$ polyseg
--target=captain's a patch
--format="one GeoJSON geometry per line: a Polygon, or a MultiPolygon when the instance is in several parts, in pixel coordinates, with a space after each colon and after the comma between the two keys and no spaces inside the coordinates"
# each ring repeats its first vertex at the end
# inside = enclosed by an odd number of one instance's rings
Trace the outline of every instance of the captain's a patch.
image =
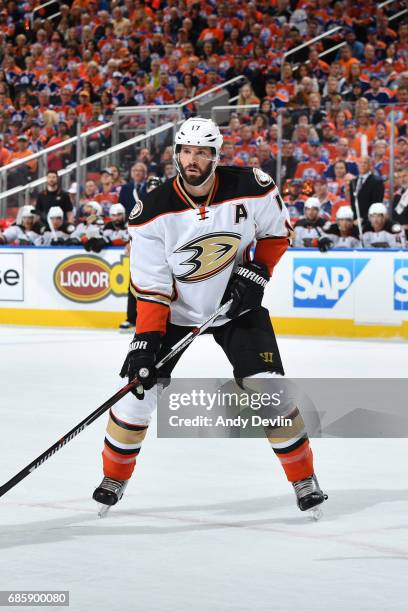
{"type": "Polygon", "coordinates": [[[258,168],[253,168],[254,175],[255,179],[260,186],[262,187],[266,187],[274,182],[271,176],[265,172],[258,168]]]}

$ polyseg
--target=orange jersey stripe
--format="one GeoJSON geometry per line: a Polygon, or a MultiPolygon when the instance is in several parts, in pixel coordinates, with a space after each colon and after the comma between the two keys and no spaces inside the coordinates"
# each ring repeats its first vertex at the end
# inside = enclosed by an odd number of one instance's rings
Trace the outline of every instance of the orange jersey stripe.
{"type": "Polygon", "coordinates": [[[137,334],[155,331],[159,331],[163,336],[166,332],[167,323],[169,316],[169,307],[159,303],[137,299],[137,309],[136,332],[137,334]]]}
{"type": "Polygon", "coordinates": [[[287,249],[289,245],[288,237],[277,237],[275,238],[264,238],[258,241],[255,249],[254,260],[264,263],[268,268],[270,273],[272,273],[273,269],[287,249]]]}

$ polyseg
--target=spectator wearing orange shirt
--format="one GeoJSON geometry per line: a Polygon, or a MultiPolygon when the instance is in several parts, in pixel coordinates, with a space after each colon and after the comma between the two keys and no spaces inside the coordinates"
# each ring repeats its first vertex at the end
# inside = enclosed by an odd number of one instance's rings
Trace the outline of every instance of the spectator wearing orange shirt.
{"type": "MultiPolygon", "coordinates": [[[[70,144],[65,147],[62,147],[50,153],[47,157],[49,170],[58,171],[62,169],[71,161],[70,159],[72,148],[70,144]]],[[[47,144],[48,147],[58,144],[69,138],[68,125],[66,121],[60,120],[56,129],[56,134],[50,138],[47,144]]]]}
{"type": "Polygon", "coordinates": [[[311,141],[310,143],[308,159],[299,163],[296,169],[295,176],[303,181],[307,179],[315,179],[323,177],[327,166],[321,158],[320,145],[319,141],[311,141]]]}
{"type": "Polygon", "coordinates": [[[73,108],[75,108],[76,104],[72,98],[72,93],[71,88],[65,87],[60,90],[60,104],[55,105],[55,110],[58,114],[60,120],[64,122],[67,118],[68,111],[73,108]]]}
{"type": "Polygon", "coordinates": [[[352,55],[352,48],[348,45],[344,45],[340,50],[339,62],[342,67],[344,76],[348,81],[350,77],[351,67],[354,64],[359,64],[359,60],[352,55]]]}
{"type": "Polygon", "coordinates": [[[225,128],[220,128],[223,134],[227,141],[231,142],[235,145],[240,139],[241,122],[237,114],[231,116],[228,126],[225,128]]]}
{"type": "Polygon", "coordinates": [[[240,130],[240,140],[236,143],[235,148],[237,158],[238,157],[247,165],[250,156],[256,154],[256,146],[257,144],[253,137],[252,128],[247,125],[243,125],[240,130]]]}
{"type": "Polygon", "coordinates": [[[325,62],[319,58],[319,54],[316,49],[312,47],[309,52],[309,63],[308,65],[312,73],[318,80],[323,82],[326,79],[329,72],[329,65],[325,62]]]}
{"type": "MultiPolygon", "coordinates": [[[[402,126],[408,117],[408,85],[400,84],[396,90],[395,99],[395,103],[386,108],[387,114],[388,112],[387,118],[390,119],[391,111],[394,111],[395,120],[398,125],[402,126]]],[[[401,73],[401,79],[404,75],[408,75],[408,73],[401,73]]]]}
{"type": "Polygon", "coordinates": [[[246,165],[242,158],[238,157],[236,154],[235,147],[234,143],[228,140],[224,140],[223,146],[221,151],[220,160],[220,165],[224,166],[226,165],[240,166],[242,167],[246,165]]]}
{"type": "Polygon", "coordinates": [[[90,96],[88,90],[82,90],[79,94],[79,103],[75,110],[76,114],[80,119],[83,124],[91,120],[93,115],[93,106],[90,102],[90,96]]]}
{"type": "Polygon", "coordinates": [[[294,153],[297,160],[302,161],[306,160],[309,154],[309,142],[314,141],[318,141],[318,135],[314,127],[313,127],[307,123],[298,123],[294,129],[292,139],[295,145],[295,149],[294,153]]]}
{"type": "Polygon", "coordinates": [[[4,166],[6,165],[10,162],[11,154],[10,150],[4,146],[4,138],[2,134],[0,134],[0,166],[4,166]]]}
{"type": "Polygon", "coordinates": [[[224,40],[224,31],[218,27],[218,19],[217,15],[209,15],[208,20],[208,27],[203,29],[199,36],[198,41],[203,43],[206,41],[213,41],[215,40],[218,44],[222,44],[224,40]]]}
{"type": "Polygon", "coordinates": [[[93,61],[89,61],[87,68],[87,79],[92,85],[94,89],[98,89],[102,86],[104,82],[104,78],[101,73],[98,64],[93,61]]]}
{"type": "MultiPolygon", "coordinates": [[[[35,173],[37,169],[37,160],[32,160],[8,171],[8,188],[26,184],[35,177],[35,173]]],[[[9,163],[19,160],[21,160],[26,157],[32,155],[32,151],[28,150],[28,137],[23,134],[18,136],[17,141],[17,150],[10,155],[9,163]]]]}
{"type": "MultiPolygon", "coordinates": [[[[160,85],[156,92],[156,97],[159,99],[161,104],[170,104],[173,102],[174,98],[173,94],[174,88],[171,86],[167,72],[160,72],[160,85]]],[[[191,78],[191,75],[184,75],[185,77],[188,76],[191,78]]]]}
{"type": "Polygon", "coordinates": [[[397,49],[397,51],[401,51],[406,54],[406,50],[408,47],[408,23],[403,21],[399,24],[398,31],[398,38],[396,43],[397,49]]]}
{"type": "Polygon", "coordinates": [[[363,72],[370,77],[374,74],[381,72],[382,64],[378,60],[376,56],[375,48],[372,44],[366,43],[364,50],[364,59],[361,65],[362,74],[363,72]]]}
{"type": "Polygon", "coordinates": [[[354,157],[359,158],[361,155],[361,135],[357,135],[357,122],[354,120],[347,120],[345,126],[345,138],[347,138],[350,154],[354,157]]]}
{"type": "Polygon", "coordinates": [[[365,135],[368,139],[370,135],[372,126],[371,123],[371,114],[369,110],[362,110],[357,113],[357,128],[356,135],[361,137],[365,135]]]}
{"type": "Polygon", "coordinates": [[[281,71],[281,79],[278,83],[278,91],[285,90],[289,98],[295,95],[296,81],[293,77],[293,73],[291,64],[287,62],[282,64],[281,71]]]}

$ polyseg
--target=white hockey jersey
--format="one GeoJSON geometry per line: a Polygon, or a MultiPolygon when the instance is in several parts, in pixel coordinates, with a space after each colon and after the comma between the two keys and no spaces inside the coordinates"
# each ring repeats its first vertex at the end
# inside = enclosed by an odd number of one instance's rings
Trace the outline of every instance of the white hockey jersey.
{"type": "Polygon", "coordinates": [[[84,222],[79,223],[74,230],[71,235],[71,239],[80,241],[84,237],[88,239],[93,238],[98,238],[102,237],[102,233],[104,225],[103,219],[99,219],[94,223],[88,224],[84,222]]]}
{"type": "Polygon", "coordinates": [[[2,242],[9,244],[27,244],[25,245],[35,244],[35,242],[40,236],[36,231],[30,230],[25,230],[22,226],[18,225],[12,225],[3,231],[2,236],[2,242]]]}
{"type": "Polygon", "coordinates": [[[317,246],[317,242],[320,237],[324,236],[323,227],[327,221],[319,216],[316,221],[312,222],[305,218],[299,219],[296,223],[294,229],[294,234],[293,247],[310,247],[317,246]]]}
{"type": "MultiPolygon", "coordinates": [[[[129,231],[131,238],[130,266],[132,289],[137,298],[137,333],[149,331],[165,332],[168,316],[175,325],[192,326],[199,324],[219,307],[232,271],[237,264],[248,261],[251,248],[256,240],[254,259],[265,263],[271,270],[287,248],[290,229],[287,210],[270,176],[258,169],[227,167],[217,167],[212,189],[206,198],[194,199],[185,191],[181,178],[171,179],[147,195],[143,202],[137,202],[129,217],[129,231]]],[[[221,325],[229,319],[219,318],[214,325],[221,325]]]]}
{"type": "Polygon", "coordinates": [[[107,239],[110,244],[117,246],[126,245],[129,241],[129,235],[126,224],[114,224],[112,221],[105,224],[103,231],[103,237],[107,239]]]}
{"type": "Polygon", "coordinates": [[[327,223],[323,228],[326,236],[332,241],[335,248],[361,248],[361,243],[358,237],[358,229],[354,226],[352,227],[350,235],[346,236],[341,236],[339,227],[337,223],[327,223]]]}
{"type": "Polygon", "coordinates": [[[51,246],[51,244],[54,239],[65,241],[70,238],[70,234],[60,229],[56,230],[52,233],[50,229],[46,229],[35,241],[34,244],[37,246],[51,246]]]}
{"type": "Polygon", "coordinates": [[[395,232],[387,231],[385,229],[379,232],[372,231],[367,231],[363,233],[363,247],[388,248],[405,248],[406,244],[405,235],[403,230],[395,232]]]}

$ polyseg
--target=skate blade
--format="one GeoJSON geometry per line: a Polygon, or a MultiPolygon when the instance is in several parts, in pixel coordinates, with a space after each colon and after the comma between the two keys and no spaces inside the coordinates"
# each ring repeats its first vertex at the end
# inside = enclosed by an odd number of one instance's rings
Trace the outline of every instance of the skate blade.
{"type": "Polygon", "coordinates": [[[98,517],[101,518],[105,517],[108,513],[111,507],[111,506],[104,504],[98,503],[98,517]]]}
{"type": "Polygon", "coordinates": [[[135,332],[135,327],[130,327],[132,328],[123,329],[119,328],[119,333],[124,334],[130,334],[130,333],[134,334],[135,332]]]}
{"type": "Polygon", "coordinates": [[[316,522],[320,520],[323,516],[323,512],[319,505],[307,510],[308,516],[308,518],[312,521],[316,522]]]}

